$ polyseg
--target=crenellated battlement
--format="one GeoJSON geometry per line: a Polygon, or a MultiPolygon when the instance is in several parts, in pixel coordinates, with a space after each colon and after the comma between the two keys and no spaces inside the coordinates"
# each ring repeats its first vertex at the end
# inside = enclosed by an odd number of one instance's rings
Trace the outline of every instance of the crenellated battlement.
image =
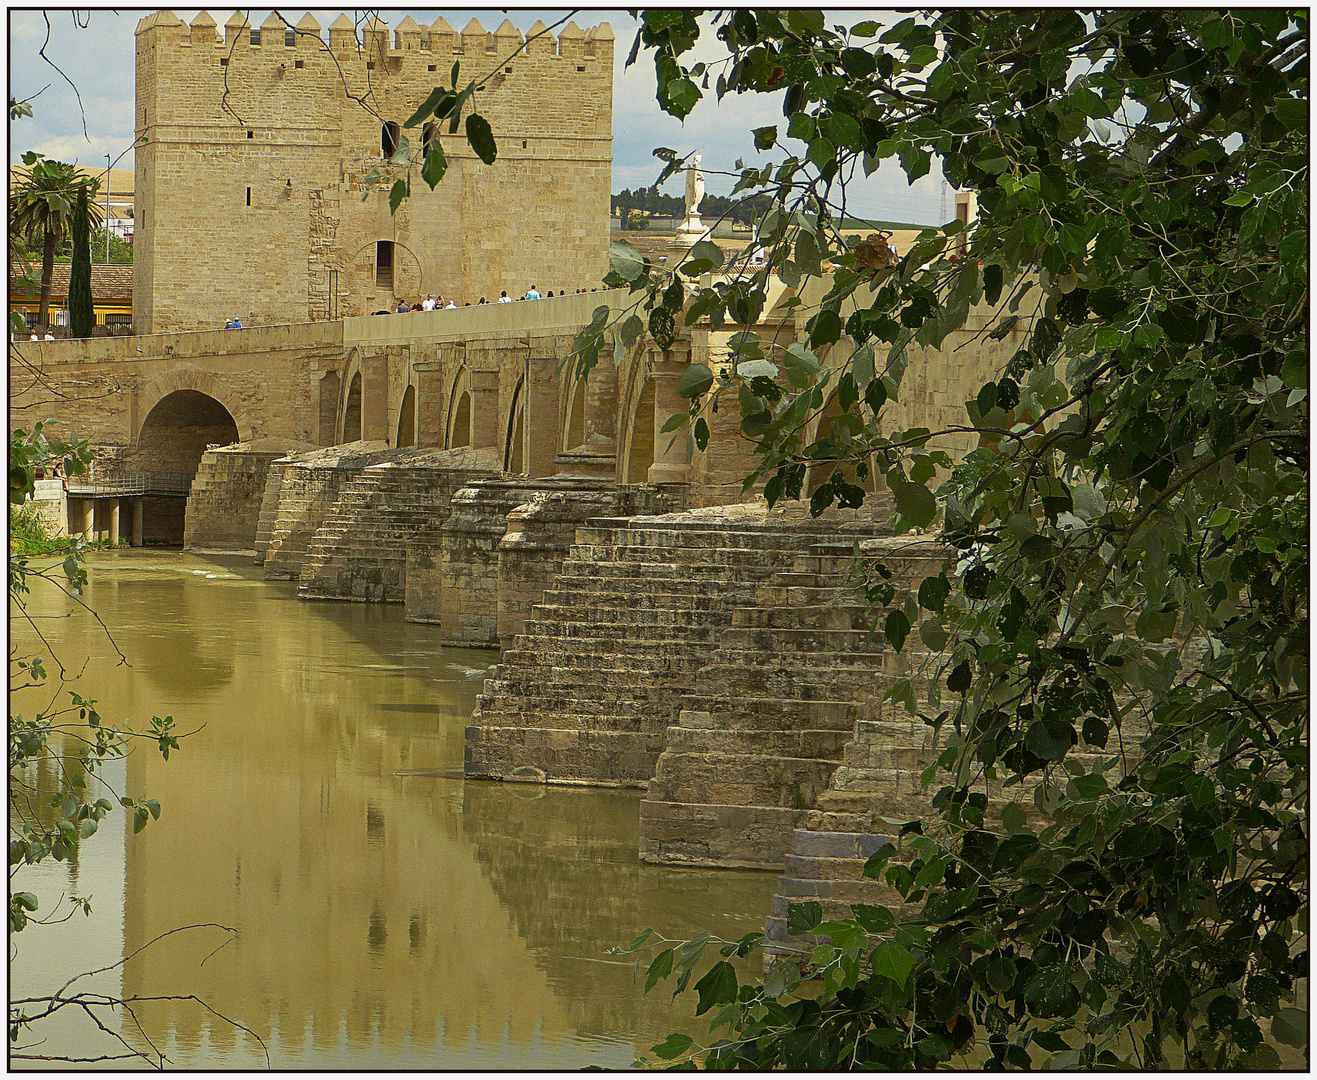
{"type": "Polygon", "coordinates": [[[144,16],[137,28],[137,135],[146,141],[137,154],[137,195],[141,216],[134,307],[141,329],[169,330],[219,326],[237,314],[246,324],[367,314],[442,293],[462,303],[522,294],[533,284],[556,290],[595,286],[607,268],[612,122],[613,33],[606,23],[583,30],[572,21],[551,32],[539,21],[525,35],[506,19],[491,29],[475,18],[457,30],[441,17],[425,27],[408,15],[392,26],[375,16],[356,21],[340,13],[326,27],[309,13],[270,12],[257,27],[239,10],[221,26],[204,10],[185,23],[169,10],[144,16]],[[436,86],[449,86],[456,62],[458,87],[480,82],[470,107],[488,119],[498,144],[498,159],[490,166],[477,159],[461,130],[450,134],[445,123],[413,131],[401,127],[436,86]],[[388,190],[410,170],[394,153],[404,139],[413,155],[438,139],[449,167],[442,183],[432,192],[410,167],[411,197],[395,215],[388,212],[388,190]],[[213,249],[243,252],[242,273],[197,270],[191,236],[213,249]]]}
{"type": "Polygon", "coordinates": [[[428,53],[431,57],[506,58],[526,46],[517,59],[532,57],[611,62],[615,37],[607,22],[584,29],[569,21],[556,36],[540,20],[524,35],[507,19],[490,31],[475,17],[458,33],[442,16],[429,26],[421,26],[409,14],[393,29],[376,15],[357,23],[342,13],[325,29],[308,11],[297,21],[275,10],[256,28],[242,11],[236,11],[221,28],[207,10],[202,10],[187,25],[170,11],[155,12],[140,20],[136,33],[150,44],[167,44],[186,49],[213,47],[216,52],[227,52],[237,45],[264,56],[281,56],[286,51],[331,53],[338,59],[356,57],[374,61],[417,60],[428,53]]]}

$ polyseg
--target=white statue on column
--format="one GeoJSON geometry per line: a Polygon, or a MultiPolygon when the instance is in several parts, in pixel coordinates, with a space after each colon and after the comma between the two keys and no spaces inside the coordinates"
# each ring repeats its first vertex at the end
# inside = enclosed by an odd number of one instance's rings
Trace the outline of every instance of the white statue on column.
{"type": "Polygon", "coordinates": [[[705,176],[701,170],[702,152],[694,152],[686,169],[685,208],[685,217],[677,229],[674,239],[674,244],[690,244],[706,236],[707,230],[703,224],[698,211],[705,193],[705,176]]]}
{"type": "Polygon", "coordinates": [[[700,170],[702,158],[702,152],[696,152],[691,159],[690,165],[686,168],[686,183],[685,214],[687,222],[693,223],[694,227],[699,228],[701,224],[698,210],[705,193],[705,176],[700,170]]]}

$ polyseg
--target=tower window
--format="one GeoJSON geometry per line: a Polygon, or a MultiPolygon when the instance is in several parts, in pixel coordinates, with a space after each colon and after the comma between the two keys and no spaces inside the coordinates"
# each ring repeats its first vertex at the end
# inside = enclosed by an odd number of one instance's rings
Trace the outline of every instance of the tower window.
{"type": "Polygon", "coordinates": [[[285,28],[284,43],[286,47],[290,47],[295,46],[296,40],[296,31],[292,28],[285,28]]]}
{"type": "Polygon", "coordinates": [[[229,64],[229,59],[226,57],[220,59],[220,67],[227,67],[229,64]]]}
{"type": "Polygon", "coordinates": [[[299,59],[300,60],[295,60],[295,68],[300,69],[304,68],[304,61],[299,59]]]}
{"type": "Polygon", "coordinates": [[[377,287],[392,290],[393,284],[394,242],[381,240],[377,242],[376,279],[377,287]]]}
{"type": "Polygon", "coordinates": [[[251,130],[247,130],[246,135],[246,139],[254,139],[254,132],[251,130]]]}
{"type": "Polygon", "coordinates": [[[372,61],[367,61],[366,66],[367,70],[375,70],[375,63],[372,61]]]}
{"type": "Polygon", "coordinates": [[[586,70],[586,66],[577,66],[577,73],[584,73],[586,70]]]}
{"type": "Polygon", "coordinates": [[[250,32],[250,43],[254,46],[261,46],[261,33],[260,29],[252,29],[250,32]]]}
{"type": "Polygon", "coordinates": [[[246,204],[249,208],[252,204],[252,189],[249,185],[246,189],[246,204]]]}
{"type": "Polygon", "coordinates": [[[392,157],[398,149],[400,134],[400,127],[398,123],[390,121],[385,123],[382,127],[381,138],[381,146],[382,156],[387,159],[392,157]]]}
{"type": "Polygon", "coordinates": [[[427,67],[428,72],[437,72],[437,65],[432,64],[427,67]]]}
{"type": "Polygon", "coordinates": [[[522,148],[524,149],[528,147],[528,144],[527,140],[522,140],[522,148]]]}

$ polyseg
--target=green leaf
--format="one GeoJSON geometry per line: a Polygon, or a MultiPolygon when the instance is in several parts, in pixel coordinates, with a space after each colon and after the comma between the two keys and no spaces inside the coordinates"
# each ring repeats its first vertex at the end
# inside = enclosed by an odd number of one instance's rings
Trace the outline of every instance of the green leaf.
{"type": "Polygon", "coordinates": [[[709,262],[714,270],[722,266],[725,258],[722,248],[711,240],[701,239],[693,245],[687,257],[688,262],[700,263],[709,262]]]}
{"type": "Polygon", "coordinates": [[[707,447],[710,433],[706,421],[702,417],[696,420],[693,430],[694,441],[698,449],[703,450],[707,447]]]}
{"type": "Polygon", "coordinates": [[[714,1006],[735,1000],[738,992],[738,982],[735,970],[727,960],[721,960],[714,964],[706,974],[694,984],[699,996],[696,1015],[701,1015],[714,1006]]]}
{"type": "Polygon", "coordinates": [[[1099,774],[1093,773],[1074,777],[1070,782],[1079,798],[1086,800],[1097,799],[1108,791],[1108,785],[1105,777],[1099,774]]]}
{"type": "Polygon", "coordinates": [[[1061,964],[1040,969],[1025,986],[1024,999],[1030,1013],[1043,1019],[1057,1018],[1071,1015],[1080,1007],[1080,993],[1071,981],[1071,970],[1068,965],[1061,964]]]}
{"type": "Polygon", "coordinates": [[[937,502],[935,496],[923,484],[899,483],[892,491],[897,511],[912,525],[923,528],[932,523],[937,513],[937,502]]]}
{"type": "Polygon", "coordinates": [[[1025,829],[1027,820],[1027,814],[1023,806],[1017,802],[1012,802],[1005,805],[1001,812],[1001,821],[1003,830],[1008,834],[1018,833],[1025,829]]]}
{"type": "Polygon", "coordinates": [[[901,610],[897,609],[888,613],[884,626],[884,633],[887,640],[898,653],[901,651],[911,628],[909,620],[901,610]]]}
{"type": "Polygon", "coordinates": [[[688,412],[680,412],[669,417],[660,430],[660,434],[669,433],[677,430],[686,425],[690,417],[688,412]]]}
{"type": "Polygon", "coordinates": [[[1161,849],[1165,833],[1159,826],[1144,823],[1125,826],[1116,835],[1111,849],[1116,859],[1125,860],[1145,859],[1155,854],[1161,849]]]}
{"type": "Polygon", "coordinates": [[[770,361],[760,359],[758,360],[749,360],[738,363],[736,370],[737,375],[746,379],[753,379],[759,377],[775,379],[779,376],[779,368],[770,361]]]}
{"type": "Polygon", "coordinates": [[[894,928],[896,924],[895,916],[889,909],[883,906],[860,903],[851,904],[853,914],[862,927],[869,933],[884,933],[894,928]]]}
{"type": "Polygon", "coordinates": [[[888,941],[875,946],[871,959],[872,967],[875,973],[890,978],[903,988],[915,964],[915,959],[912,953],[900,944],[888,941]]]}
{"type": "Polygon", "coordinates": [[[390,213],[394,215],[402,202],[409,194],[409,183],[404,179],[399,179],[393,184],[390,192],[389,201],[390,213]]]}
{"type": "Polygon", "coordinates": [[[668,948],[656,955],[649,965],[645,985],[645,992],[649,992],[661,980],[667,977],[672,972],[676,949],[668,948]]]}
{"type": "Polygon", "coordinates": [[[1308,1044],[1308,1016],[1307,1011],[1291,1007],[1286,1007],[1278,1010],[1271,1023],[1271,1033],[1276,1040],[1286,1045],[1299,1049],[1305,1049],[1308,1044]]]}
{"type": "Polygon", "coordinates": [[[713,373],[709,367],[701,362],[691,365],[684,370],[678,380],[676,388],[678,394],[690,398],[698,398],[708,391],[712,387],[714,379],[713,373]]]}
{"type": "Polygon", "coordinates": [[[688,1050],[693,1044],[692,1038],[686,1034],[672,1033],[663,1042],[652,1047],[650,1051],[662,1060],[671,1060],[677,1058],[688,1050]]]}
{"type": "Polygon", "coordinates": [[[644,258],[634,247],[624,240],[611,242],[609,250],[609,257],[612,268],[624,281],[633,282],[644,272],[644,258]]]}
{"type": "Polygon", "coordinates": [[[1165,612],[1148,608],[1141,613],[1135,623],[1135,632],[1143,640],[1155,643],[1164,641],[1173,635],[1177,618],[1175,611],[1165,612]]]}
{"type": "Polygon", "coordinates": [[[448,165],[446,157],[437,137],[432,140],[430,150],[427,155],[421,171],[421,179],[433,190],[443,178],[446,173],[448,165]]]}
{"type": "Polygon", "coordinates": [[[776,141],[778,132],[776,125],[772,125],[753,129],[754,143],[757,150],[767,150],[772,148],[776,141]]]}
{"type": "Polygon", "coordinates": [[[1076,738],[1073,726],[1064,720],[1050,719],[1033,723],[1029,728],[1026,738],[1026,745],[1030,752],[1046,761],[1060,761],[1064,759],[1076,738]]]}
{"type": "Polygon", "coordinates": [[[816,349],[834,343],[839,340],[842,332],[842,325],[840,317],[835,311],[824,309],[816,316],[810,339],[811,348],[816,349]]]}
{"type": "Polygon", "coordinates": [[[436,106],[450,92],[441,87],[435,87],[430,94],[412,116],[404,123],[403,128],[412,128],[433,114],[436,106]]]}
{"type": "Polygon", "coordinates": [[[465,127],[468,143],[484,164],[493,165],[497,155],[497,148],[490,125],[486,119],[478,114],[472,113],[467,118],[465,127]]]}
{"type": "Polygon", "coordinates": [[[811,932],[822,922],[822,908],[820,903],[816,901],[808,901],[800,903],[789,903],[788,908],[788,932],[793,936],[798,936],[811,932]]]}

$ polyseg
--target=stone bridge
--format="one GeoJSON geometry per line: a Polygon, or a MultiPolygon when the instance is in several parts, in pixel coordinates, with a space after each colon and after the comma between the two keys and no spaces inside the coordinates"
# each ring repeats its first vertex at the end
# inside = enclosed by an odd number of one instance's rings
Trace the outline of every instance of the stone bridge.
{"type": "MultiPolygon", "coordinates": [[[[556,372],[575,335],[602,303],[621,308],[626,293],[601,292],[454,310],[238,329],[10,345],[10,428],[48,419],[61,431],[90,439],[96,455],[94,475],[104,481],[163,474],[193,477],[207,446],[275,440],[296,451],[368,440],[392,447],[483,450],[507,474],[539,477],[565,471],[628,482],[645,481],[654,465],[655,431],[684,403],[675,393],[675,380],[690,357],[690,336],[663,355],[637,349],[631,371],[604,364],[585,387],[556,372]]],[[[656,462],[664,479],[685,480],[690,457],[684,444],[656,462]]]]}

